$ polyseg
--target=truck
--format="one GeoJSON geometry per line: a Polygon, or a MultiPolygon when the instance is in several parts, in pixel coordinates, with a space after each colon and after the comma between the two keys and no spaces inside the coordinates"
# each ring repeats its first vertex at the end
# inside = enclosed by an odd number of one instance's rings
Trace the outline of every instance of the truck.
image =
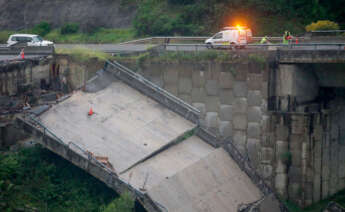
{"type": "Polygon", "coordinates": [[[233,47],[238,48],[244,48],[252,39],[252,34],[251,29],[244,27],[237,26],[235,27],[224,27],[223,30],[217,33],[205,41],[207,48],[231,48],[233,47]]]}

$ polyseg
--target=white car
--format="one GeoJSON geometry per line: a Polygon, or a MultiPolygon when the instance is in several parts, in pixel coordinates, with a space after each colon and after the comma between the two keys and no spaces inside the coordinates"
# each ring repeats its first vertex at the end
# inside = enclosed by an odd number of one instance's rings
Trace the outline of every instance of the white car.
{"type": "Polygon", "coordinates": [[[252,35],[251,30],[247,28],[239,27],[225,27],[224,30],[217,33],[213,36],[205,41],[205,45],[206,44],[208,48],[219,47],[224,48],[233,46],[235,47],[239,47],[239,48],[243,47],[251,41],[252,35]]]}
{"type": "Polygon", "coordinates": [[[7,46],[11,46],[18,43],[27,43],[28,46],[54,46],[54,43],[50,41],[44,40],[39,35],[29,34],[15,34],[10,36],[7,42],[7,46]]]}

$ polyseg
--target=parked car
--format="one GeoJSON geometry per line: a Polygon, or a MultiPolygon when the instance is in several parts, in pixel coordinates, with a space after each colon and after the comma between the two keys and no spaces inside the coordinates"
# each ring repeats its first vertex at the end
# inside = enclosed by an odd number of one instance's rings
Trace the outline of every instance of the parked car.
{"type": "Polygon", "coordinates": [[[50,41],[44,40],[39,35],[29,34],[14,34],[10,36],[7,42],[7,46],[11,46],[20,43],[25,43],[29,46],[54,46],[54,43],[50,41]]]}
{"type": "Polygon", "coordinates": [[[233,46],[237,48],[242,48],[252,40],[252,33],[250,29],[249,28],[241,27],[224,27],[223,30],[217,33],[213,36],[205,41],[205,45],[206,44],[208,48],[228,48],[233,46]]]}

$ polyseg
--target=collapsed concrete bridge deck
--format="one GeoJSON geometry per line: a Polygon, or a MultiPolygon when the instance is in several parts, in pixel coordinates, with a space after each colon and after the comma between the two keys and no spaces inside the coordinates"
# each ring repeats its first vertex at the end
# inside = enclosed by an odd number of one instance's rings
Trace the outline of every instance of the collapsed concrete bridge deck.
{"type": "MultiPolygon", "coordinates": [[[[41,136],[41,143],[48,148],[79,166],[120,192],[127,188],[139,195],[144,195],[143,205],[150,211],[238,211],[239,207],[245,205],[251,205],[263,199],[265,195],[236,163],[223,148],[216,148],[195,135],[190,136],[197,125],[159,103],[136,90],[114,77],[110,73],[103,71],[86,85],[85,92],[79,90],[62,103],[55,105],[38,117],[41,122],[33,123],[24,118],[20,119],[29,131],[41,136]],[[92,168],[92,160],[88,160],[91,155],[107,158],[111,167],[92,168]],[[87,113],[91,107],[94,113],[90,117],[87,113]],[[70,148],[71,143],[79,148],[70,148]],[[103,169],[107,169],[105,173],[103,169]]],[[[279,205],[276,201],[270,211],[279,211],[279,205]]]]}

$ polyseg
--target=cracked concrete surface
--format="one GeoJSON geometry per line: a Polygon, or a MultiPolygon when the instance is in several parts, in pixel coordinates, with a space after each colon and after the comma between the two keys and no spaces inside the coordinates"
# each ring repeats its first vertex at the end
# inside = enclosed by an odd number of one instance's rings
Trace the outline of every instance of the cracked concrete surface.
{"type": "Polygon", "coordinates": [[[103,73],[86,86],[87,92],[78,91],[70,98],[52,108],[40,116],[42,123],[66,143],[72,141],[98,156],[104,156],[108,157],[116,172],[121,178],[137,189],[142,188],[145,182],[145,192],[155,201],[170,211],[200,211],[235,212],[240,204],[247,204],[261,199],[262,193],[251,181],[248,177],[222,148],[215,149],[197,136],[192,136],[176,144],[174,142],[180,136],[193,129],[195,125],[132,88],[104,73],[103,73]],[[91,116],[87,116],[91,107],[95,113],[91,116]]]}

